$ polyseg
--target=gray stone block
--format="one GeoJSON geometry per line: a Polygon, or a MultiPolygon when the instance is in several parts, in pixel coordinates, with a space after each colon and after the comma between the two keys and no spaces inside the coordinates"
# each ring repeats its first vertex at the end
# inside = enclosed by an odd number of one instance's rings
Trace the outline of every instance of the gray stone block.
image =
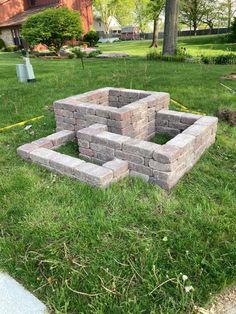
{"type": "Polygon", "coordinates": [[[104,167],[92,164],[86,163],[84,165],[78,166],[80,167],[74,169],[75,177],[81,181],[88,184],[99,187],[105,187],[109,185],[112,181],[113,177],[113,171],[104,167]]]}
{"type": "Polygon", "coordinates": [[[123,174],[128,172],[128,162],[123,160],[118,159],[116,158],[111,161],[107,162],[108,163],[103,164],[103,167],[107,168],[113,171],[113,173],[114,177],[118,178],[122,176],[123,174]]]}
{"type": "Polygon", "coordinates": [[[85,161],[66,155],[62,154],[58,154],[60,155],[51,156],[49,161],[49,165],[57,172],[70,176],[74,177],[74,168],[77,167],[77,168],[81,165],[85,163],[85,161]]]}
{"type": "Polygon", "coordinates": [[[29,160],[30,158],[30,153],[35,150],[39,148],[38,145],[30,143],[29,144],[25,144],[17,148],[17,154],[23,158],[24,159],[29,160]]]}
{"type": "Polygon", "coordinates": [[[36,163],[50,167],[50,159],[55,158],[60,155],[60,153],[53,151],[49,149],[43,148],[39,148],[35,150],[34,149],[31,153],[30,151],[30,157],[31,161],[35,162],[36,163]]]}
{"type": "Polygon", "coordinates": [[[31,144],[37,145],[40,149],[40,147],[47,148],[52,148],[53,146],[53,142],[49,139],[46,137],[42,138],[41,138],[32,142],[31,144]]]}
{"type": "Polygon", "coordinates": [[[139,155],[140,156],[147,157],[151,158],[153,156],[153,152],[160,147],[160,145],[153,143],[136,139],[130,139],[130,140],[124,143],[123,146],[123,151],[126,152],[139,155]]]}
{"type": "Polygon", "coordinates": [[[53,147],[57,147],[64,144],[69,141],[71,141],[75,139],[75,133],[74,131],[64,130],[50,135],[45,138],[52,142],[53,146],[53,147]]]}

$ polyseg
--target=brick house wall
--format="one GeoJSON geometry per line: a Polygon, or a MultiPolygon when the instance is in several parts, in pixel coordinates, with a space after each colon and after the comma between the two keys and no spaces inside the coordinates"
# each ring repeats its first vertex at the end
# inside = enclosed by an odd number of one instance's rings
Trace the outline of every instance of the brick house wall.
{"type": "Polygon", "coordinates": [[[81,18],[84,30],[85,33],[89,31],[90,27],[93,23],[92,4],[92,0],[0,0],[0,34],[2,38],[6,40],[7,45],[15,43],[13,37],[11,43],[9,39],[10,38],[10,34],[15,28],[19,32],[20,25],[16,25],[13,27],[9,25],[9,27],[4,25],[1,29],[1,24],[7,24],[7,21],[13,17],[30,9],[36,8],[42,6],[52,5],[54,4],[60,6],[65,6],[73,10],[79,11],[81,18]]]}
{"type": "Polygon", "coordinates": [[[6,21],[11,17],[24,11],[25,9],[25,5],[24,1],[20,0],[2,0],[4,1],[0,1],[0,23],[2,23],[6,21]]]}

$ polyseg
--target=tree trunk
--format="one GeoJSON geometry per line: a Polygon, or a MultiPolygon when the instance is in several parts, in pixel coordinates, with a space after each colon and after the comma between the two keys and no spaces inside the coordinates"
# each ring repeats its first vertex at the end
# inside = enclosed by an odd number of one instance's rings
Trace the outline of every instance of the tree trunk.
{"type": "Polygon", "coordinates": [[[197,36],[197,25],[194,21],[193,26],[194,32],[194,36],[197,36]]]}
{"type": "Polygon", "coordinates": [[[154,25],[153,36],[152,43],[150,47],[151,48],[157,48],[158,46],[158,20],[156,19],[154,19],[154,25]]]}
{"type": "Polygon", "coordinates": [[[166,0],[165,15],[165,20],[164,37],[163,50],[163,54],[175,55],[176,53],[177,40],[178,24],[178,12],[179,0],[166,0]]]}

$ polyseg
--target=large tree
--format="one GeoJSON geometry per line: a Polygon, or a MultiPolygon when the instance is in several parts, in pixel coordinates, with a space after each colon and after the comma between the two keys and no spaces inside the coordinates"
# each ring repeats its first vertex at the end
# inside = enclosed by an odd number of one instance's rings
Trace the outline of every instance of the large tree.
{"type": "Polygon", "coordinates": [[[134,6],[134,0],[94,0],[93,4],[95,9],[95,15],[103,22],[104,26],[105,35],[108,37],[109,36],[110,26],[112,21],[112,17],[115,17],[120,24],[122,25],[126,25],[132,22],[133,18],[134,6]]]}
{"type": "Polygon", "coordinates": [[[164,0],[150,0],[147,6],[147,12],[150,17],[153,21],[153,37],[151,46],[152,48],[156,48],[158,45],[158,24],[161,12],[162,12],[164,5],[164,0]]]}
{"type": "Polygon", "coordinates": [[[195,36],[197,33],[197,29],[199,25],[202,21],[205,11],[205,8],[206,0],[181,0],[180,3],[180,22],[189,26],[191,32],[192,28],[195,36]]]}
{"type": "Polygon", "coordinates": [[[147,27],[147,25],[150,19],[149,15],[147,11],[147,7],[150,2],[150,0],[134,0],[134,23],[138,25],[141,32],[142,33],[144,33],[147,27]]]}
{"type": "Polygon", "coordinates": [[[221,3],[222,12],[224,13],[225,18],[227,22],[227,26],[228,30],[229,30],[235,14],[236,12],[236,0],[222,0],[221,3]]]}
{"type": "Polygon", "coordinates": [[[111,17],[113,17],[116,15],[117,5],[117,1],[115,0],[94,0],[94,2],[93,3],[97,14],[103,23],[104,25],[104,30],[106,37],[109,37],[110,25],[111,21],[111,17]]]}
{"type": "Polygon", "coordinates": [[[212,32],[214,25],[220,21],[221,17],[221,7],[218,1],[212,2],[212,0],[205,0],[203,5],[204,7],[204,11],[202,17],[201,22],[205,24],[209,27],[211,32],[212,32]]]}
{"type": "Polygon", "coordinates": [[[178,16],[179,0],[166,0],[165,11],[165,18],[164,37],[163,50],[163,54],[168,54],[172,55],[176,54],[177,39],[178,25],[178,16]]]}
{"type": "Polygon", "coordinates": [[[22,30],[22,36],[32,48],[36,44],[42,43],[55,48],[56,52],[60,49],[66,40],[74,39],[78,39],[82,35],[83,31],[80,16],[78,12],[67,9],[62,7],[63,8],[52,9],[48,9],[29,17],[23,25],[22,30]]]}

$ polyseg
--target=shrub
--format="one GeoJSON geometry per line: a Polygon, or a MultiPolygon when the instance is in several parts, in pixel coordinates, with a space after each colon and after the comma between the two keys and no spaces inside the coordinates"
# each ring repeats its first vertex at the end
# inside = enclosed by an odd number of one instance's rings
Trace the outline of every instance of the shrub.
{"type": "Polygon", "coordinates": [[[230,54],[214,56],[202,56],[201,58],[201,62],[205,64],[225,64],[223,65],[232,64],[236,64],[236,55],[232,53],[230,53],[230,54]]]}
{"type": "Polygon", "coordinates": [[[3,39],[0,38],[0,50],[6,47],[4,42],[3,39]]]}
{"type": "Polygon", "coordinates": [[[90,52],[87,56],[89,58],[97,57],[97,55],[101,54],[101,51],[99,50],[94,51],[90,52]]]}
{"type": "Polygon", "coordinates": [[[85,33],[84,39],[87,43],[88,42],[90,47],[94,47],[98,42],[99,38],[99,34],[95,31],[91,30],[86,34],[85,33]]]}
{"type": "Polygon", "coordinates": [[[5,49],[6,52],[14,52],[18,50],[18,47],[15,45],[9,45],[11,46],[7,46],[5,49]]]}
{"type": "Polygon", "coordinates": [[[72,59],[76,56],[75,55],[74,53],[69,53],[67,57],[69,58],[67,59],[72,59]]]}
{"type": "Polygon", "coordinates": [[[155,51],[150,51],[147,55],[147,59],[150,60],[159,60],[163,61],[178,62],[184,62],[186,57],[182,55],[164,55],[161,53],[154,50],[155,51]]]}
{"type": "Polygon", "coordinates": [[[81,36],[83,31],[80,17],[78,12],[72,11],[66,8],[62,7],[61,8],[44,10],[44,11],[29,17],[23,25],[22,30],[22,36],[29,44],[32,47],[40,43],[47,45],[48,47],[52,46],[55,47],[56,51],[60,50],[66,40],[77,39],[81,36]]]}

